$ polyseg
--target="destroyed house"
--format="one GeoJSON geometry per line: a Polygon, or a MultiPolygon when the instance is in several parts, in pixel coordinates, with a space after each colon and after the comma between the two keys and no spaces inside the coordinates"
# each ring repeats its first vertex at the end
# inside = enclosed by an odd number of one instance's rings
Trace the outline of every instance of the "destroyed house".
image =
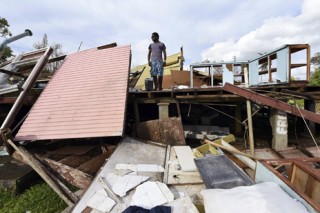
{"type": "Polygon", "coordinates": [[[81,51],[56,58],[50,58],[51,49],[47,48],[22,54],[0,66],[4,77],[0,79],[0,107],[7,107],[1,128],[1,139],[10,155],[29,165],[69,205],[68,212],[121,212],[134,206],[150,210],[160,208],[170,212],[234,212],[241,208],[257,212],[262,208],[268,212],[280,211],[293,212],[320,212],[320,180],[319,161],[320,153],[316,143],[308,137],[298,143],[292,137],[292,129],[296,130],[298,124],[306,127],[303,135],[309,134],[314,135],[320,121],[318,106],[319,87],[309,86],[310,74],[310,47],[306,44],[291,44],[247,61],[191,63],[190,70],[183,70],[184,55],[183,50],[168,57],[164,75],[162,92],[147,89],[150,68],[147,64],[131,68],[131,46],[111,44],[81,51]],[[52,75],[42,71],[52,61],[61,61],[61,67],[52,75]],[[80,190],[76,194],[66,186],[66,182],[80,190]],[[296,53],[302,54],[303,62],[294,60],[296,53]],[[297,70],[304,75],[303,79],[294,78],[297,70]],[[299,107],[297,102],[303,100],[304,108],[299,107]]]}

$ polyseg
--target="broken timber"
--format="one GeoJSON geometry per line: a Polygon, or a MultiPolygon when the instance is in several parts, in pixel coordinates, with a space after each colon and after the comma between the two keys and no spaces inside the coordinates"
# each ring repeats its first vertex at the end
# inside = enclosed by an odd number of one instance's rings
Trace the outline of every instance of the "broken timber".
{"type": "Polygon", "coordinates": [[[84,190],[88,188],[91,183],[92,179],[90,175],[78,170],[63,164],[47,158],[41,158],[37,156],[37,157],[51,168],[57,176],[59,176],[67,181],[73,185],[79,188],[84,190]]]}
{"type": "Polygon", "coordinates": [[[44,165],[25,149],[21,146],[17,146],[11,139],[7,139],[7,143],[14,148],[14,149],[24,160],[26,162],[41,176],[56,193],[69,205],[72,205],[78,201],[78,198],[67,188],[57,179],[51,174],[49,174],[49,171],[45,169],[44,165]]]}
{"type": "Polygon", "coordinates": [[[294,106],[278,100],[266,96],[261,94],[259,94],[250,90],[242,88],[226,83],[223,88],[224,90],[229,92],[249,99],[254,102],[258,104],[269,106],[276,109],[281,110],[294,115],[301,117],[303,117],[308,120],[312,121],[316,123],[320,123],[320,115],[303,109],[300,109],[294,106]]]}

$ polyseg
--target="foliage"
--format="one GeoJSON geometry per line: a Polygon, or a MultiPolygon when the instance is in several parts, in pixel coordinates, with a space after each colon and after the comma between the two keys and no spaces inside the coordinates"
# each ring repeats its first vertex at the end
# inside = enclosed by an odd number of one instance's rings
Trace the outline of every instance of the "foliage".
{"type": "Polygon", "coordinates": [[[317,67],[319,67],[320,65],[320,52],[319,52],[315,53],[315,54],[312,58],[311,56],[311,60],[310,60],[312,64],[316,66],[317,67]]]}
{"type": "Polygon", "coordinates": [[[320,84],[320,68],[316,68],[314,72],[312,74],[310,80],[310,85],[319,86],[320,84]]]}
{"type": "MultiPolygon", "coordinates": [[[[54,43],[54,42],[49,45],[48,37],[45,33],[41,41],[34,43],[33,47],[36,49],[39,49],[44,48],[50,46],[53,50],[53,54],[52,52],[51,58],[54,58],[65,54],[67,53],[62,50],[62,45],[58,43],[54,43]]],[[[47,69],[50,71],[48,72],[53,72],[58,69],[62,62],[60,61],[56,61],[58,62],[55,62],[48,64],[47,69]]]]}
{"type": "Polygon", "coordinates": [[[12,194],[12,192],[4,191],[0,191],[0,213],[24,213],[27,211],[34,213],[45,213],[60,212],[64,210],[67,206],[61,198],[45,183],[34,185],[34,186],[24,192],[23,194],[19,195],[12,194]]]}
{"type": "Polygon", "coordinates": [[[315,70],[314,71],[311,75],[310,81],[310,85],[319,86],[320,84],[320,52],[318,52],[312,57],[311,58],[311,63],[315,66],[315,70]]]}
{"type": "MultiPolygon", "coordinates": [[[[9,25],[10,26],[8,22],[5,18],[0,17],[0,37],[12,36],[10,35],[12,35],[9,29],[9,25]]],[[[0,64],[4,62],[9,58],[12,56],[12,51],[10,47],[5,47],[1,53],[0,54],[0,64]]]]}
{"type": "Polygon", "coordinates": [[[300,109],[304,109],[304,100],[302,99],[292,99],[287,102],[287,103],[295,106],[296,106],[297,104],[300,109]]]}
{"type": "Polygon", "coordinates": [[[9,29],[9,25],[10,26],[8,22],[5,18],[0,17],[0,37],[12,36],[10,35],[12,35],[9,29]]]}
{"type": "Polygon", "coordinates": [[[13,52],[10,47],[6,46],[3,50],[1,55],[0,53],[0,64],[4,62],[9,58],[12,56],[12,52],[13,52]]]}

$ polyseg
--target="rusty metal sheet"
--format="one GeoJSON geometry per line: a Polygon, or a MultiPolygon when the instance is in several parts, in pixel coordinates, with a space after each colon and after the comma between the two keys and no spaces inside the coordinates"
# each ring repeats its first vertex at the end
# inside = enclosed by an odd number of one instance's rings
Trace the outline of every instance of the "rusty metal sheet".
{"type": "Polygon", "coordinates": [[[167,118],[158,120],[154,120],[138,123],[136,126],[137,137],[143,140],[150,140],[154,142],[157,142],[170,145],[184,145],[186,144],[184,136],[183,127],[182,128],[181,118],[173,117],[169,117],[171,118],[167,118]]]}
{"type": "Polygon", "coordinates": [[[37,140],[56,139],[79,138],[117,136],[122,136],[124,127],[125,109],[127,94],[128,79],[130,66],[130,45],[101,49],[95,48],[71,54],[66,57],[62,65],[56,73],[33,107],[29,115],[16,136],[15,140],[37,140]]]}
{"type": "Polygon", "coordinates": [[[238,95],[242,97],[247,98],[254,102],[258,104],[269,106],[276,109],[301,117],[303,116],[306,119],[312,121],[316,123],[320,123],[320,115],[303,109],[299,109],[296,107],[292,105],[286,103],[266,96],[252,91],[248,89],[241,88],[237,86],[232,85],[228,83],[226,83],[223,88],[223,90],[227,91],[234,94],[238,95]]]}

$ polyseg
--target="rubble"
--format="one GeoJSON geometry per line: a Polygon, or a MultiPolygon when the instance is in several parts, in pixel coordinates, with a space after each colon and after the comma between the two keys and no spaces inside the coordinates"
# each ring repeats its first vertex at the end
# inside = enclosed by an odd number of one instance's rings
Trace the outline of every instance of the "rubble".
{"type": "Polygon", "coordinates": [[[271,212],[283,208],[298,212],[306,209],[311,212],[320,211],[319,196],[319,157],[318,148],[299,145],[300,149],[288,147],[288,114],[270,113],[274,109],[286,112],[319,124],[319,115],[306,109],[301,109],[286,102],[292,95],[316,103],[314,93],[308,93],[308,87],[303,83],[284,78],[284,74],[291,74],[291,68],[306,66],[306,81],[310,73],[310,63],[296,64],[292,63],[288,69],[282,70],[279,62],[279,68],[269,67],[265,70],[257,70],[256,63],[261,64],[272,61],[276,55],[279,61],[285,61],[288,53],[282,51],[289,49],[291,53],[303,50],[309,51],[309,45],[287,45],[275,51],[247,62],[232,62],[191,64],[191,71],[183,70],[183,51],[168,58],[165,73],[163,91],[145,91],[143,83],[149,72],[147,64],[130,69],[131,50],[129,45],[120,46],[114,43],[82,51],[50,60],[50,48],[20,55],[20,57],[0,66],[6,82],[8,73],[12,79],[19,79],[18,83],[12,83],[0,88],[0,103],[8,103],[9,98],[14,101],[13,107],[1,127],[1,138],[10,154],[17,159],[31,166],[69,206],[70,212],[121,212],[131,207],[149,209],[165,206],[166,211],[179,212],[209,212],[213,209],[218,212],[240,210],[258,212],[251,205],[263,209],[255,201],[267,202],[271,212]],[[249,118],[258,113],[272,117],[268,119],[273,137],[277,137],[276,133],[280,133],[282,142],[273,140],[269,149],[258,149],[258,142],[253,142],[254,125],[247,124],[248,118],[243,119],[243,103],[251,101],[257,103],[256,111],[248,114],[249,118]],[[19,123],[18,127],[11,129],[20,109],[27,100],[37,81],[38,77],[46,64],[56,60],[63,60],[62,65],[31,109],[19,123]],[[66,186],[65,182],[73,185],[82,190],[82,194],[74,193],[66,186]],[[245,88],[244,81],[248,65],[250,87],[245,88]],[[259,75],[267,75],[268,83],[256,82],[259,75]],[[255,189],[264,191],[263,199],[259,200],[255,189]],[[8,96],[21,90],[20,96],[14,98],[8,96]],[[290,203],[289,207],[282,203],[276,203],[286,199],[290,203]],[[251,191],[254,198],[242,192],[251,191]],[[273,73],[280,74],[278,83],[273,73]],[[296,90],[306,90],[304,96],[296,90]],[[231,205],[223,199],[233,199],[231,205]],[[259,189],[263,186],[273,190],[259,189]],[[33,71],[28,75],[22,71],[33,71]],[[248,141],[250,145],[250,155],[247,145],[248,141]],[[296,199],[301,203],[294,201],[288,195],[296,199]],[[287,159],[302,156],[298,159],[287,159]],[[251,137],[247,138],[248,130],[251,137]],[[276,195],[274,199],[269,194],[276,195]]]}

